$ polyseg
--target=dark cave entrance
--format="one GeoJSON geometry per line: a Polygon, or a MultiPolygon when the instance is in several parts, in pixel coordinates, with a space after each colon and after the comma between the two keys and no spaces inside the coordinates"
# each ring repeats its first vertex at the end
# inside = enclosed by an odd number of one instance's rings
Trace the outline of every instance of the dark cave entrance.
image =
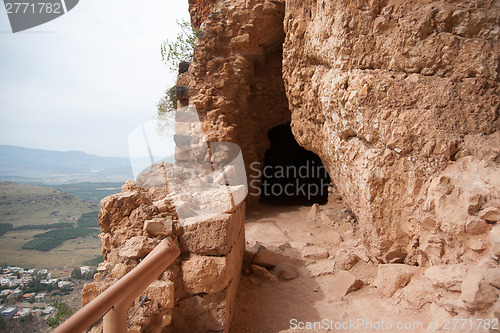
{"type": "Polygon", "coordinates": [[[262,202],[286,205],[309,205],[314,203],[325,204],[328,202],[328,189],[330,182],[330,177],[320,158],[312,152],[307,150],[299,145],[292,134],[290,124],[283,124],[270,129],[268,135],[271,145],[265,154],[262,172],[261,192],[260,199],[262,202]]]}

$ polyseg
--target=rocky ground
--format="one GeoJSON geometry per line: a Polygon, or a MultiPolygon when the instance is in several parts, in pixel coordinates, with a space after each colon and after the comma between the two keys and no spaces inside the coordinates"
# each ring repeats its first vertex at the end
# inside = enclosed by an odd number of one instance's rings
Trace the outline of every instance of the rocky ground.
{"type": "Polygon", "coordinates": [[[491,274],[480,279],[486,283],[463,282],[473,280],[470,272],[466,276],[466,268],[460,265],[445,265],[426,268],[396,263],[377,266],[366,257],[364,247],[358,235],[356,219],[339,198],[324,206],[282,206],[260,204],[250,209],[247,214],[246,231],[247,250],[245,254],[244,273],[241,280],[231,332],[299,332],[302,326],[313,332],[348,332],[398,331],[407,332],[498,332],[498,300],[495,315],[471,310],[471,304],[467,302],[471,295],[479,308],[496,301],[498,297],[492,285],[498,287],[498,269],[485,270],[491,274]]]}

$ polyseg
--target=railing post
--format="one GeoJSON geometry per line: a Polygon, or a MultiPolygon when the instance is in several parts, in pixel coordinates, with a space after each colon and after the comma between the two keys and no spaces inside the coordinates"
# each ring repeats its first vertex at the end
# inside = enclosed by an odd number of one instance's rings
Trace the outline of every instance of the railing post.
{"type": "Polygon", "coordinates": [[[127,310],[133,300],[140,296],[143,291],[177,258],[180,253],[179,249],[173,241],[169,239],[165,239],[148,254],[135,268],[68,319],[55,329],[53,333],[75,333],[84,331],[105,314],[109,309],[109,312],[104,316],[103,325],[104,333],[122,333],[127,332],[127,310]]]}
{"type": "Polygon", "coordinates": [[[130,304],[121,304],[113,306],[110,310],[103,318],[103,333],[122,333],[128,331],[127,322],[128,317],[127,316],[127,311],[130,304]]]}

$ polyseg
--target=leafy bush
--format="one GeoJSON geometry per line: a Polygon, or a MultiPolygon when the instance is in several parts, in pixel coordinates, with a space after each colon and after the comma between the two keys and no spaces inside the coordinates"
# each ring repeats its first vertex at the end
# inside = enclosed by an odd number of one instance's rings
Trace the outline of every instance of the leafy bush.
{"type": "Polygon", "coordinates": [[[47,324],[52,328],[54,328],[58,326],[67,319],[74,313],[74,310],[66,303],[63,301],[59,300],[53,302],[52,305],[56,308],[57,312],[55,315],[47,319],[47,324]]]}
{"type": "Polygon", "coordinates": [[[165,91],[165,96],[163,96],[157,104],[158,114],[160,115],[173,110],[176,110],[177,106],[177,99],[175,90],[176,86],[174,85],[165,91]]]}
{"type": "Polygon", "coordinates": [[[11,230],[12,230],[13,226],[11,223],[0,223],[0,236],[4,235],[7,232],[11,230]]]}
{"type": "Polygon", "coordinates": [[[178,26],[181,28],[181,32],[177,34],[176,39],[172,41],[167,40],[162,43],[161,48],[162,61],[166,63],[172,71],[177,71],[180,62],[189,62],[192,58],[194,46],[194,42],[200,33],[200,30],[193,29],[189,22],[182,20],[181,22],[177,21],[178,26]]]}
{"type": "MultiPolygon", "coordinates": [[[[169,41],[169,40],[162,42],[161,51],[162,61],[167,64],[172,71],[176,72],[180,63],[183,62],[190,62],[193,56],[194,44],[201,31],[199,30],[193,29],[189,22],[181,21],[182,22],[177,21],[178,26],[181,28],[181,32],[178,33],[174,41],[169,41]]],[[[158,116],[177,109],[177,100],[175,90],[175,85],[166,90],[164,95],[157,104],[158,116]]]]}

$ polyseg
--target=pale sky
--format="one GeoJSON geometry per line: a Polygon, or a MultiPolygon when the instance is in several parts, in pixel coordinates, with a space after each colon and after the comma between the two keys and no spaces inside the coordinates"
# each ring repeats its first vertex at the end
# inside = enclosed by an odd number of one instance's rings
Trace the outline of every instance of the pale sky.
{"type": "Polygon", "coordinates": [[[150,0],[142,1],[120,0],[81,0],[76,7],[61,17],[35,28],[12,34],[5,8],[0,8],[0,145],[12,145],[53,150],[79,150],[102,156],[128,156],[128,135],[138,126],[155,116],[157,102],[167,88],[175,83],[175,73],[171,73],[167,65],[161,62],[160,45],[164,39],[173,40],[179,30],[175,19],[189,21],[188,0],[150,0]]]}

